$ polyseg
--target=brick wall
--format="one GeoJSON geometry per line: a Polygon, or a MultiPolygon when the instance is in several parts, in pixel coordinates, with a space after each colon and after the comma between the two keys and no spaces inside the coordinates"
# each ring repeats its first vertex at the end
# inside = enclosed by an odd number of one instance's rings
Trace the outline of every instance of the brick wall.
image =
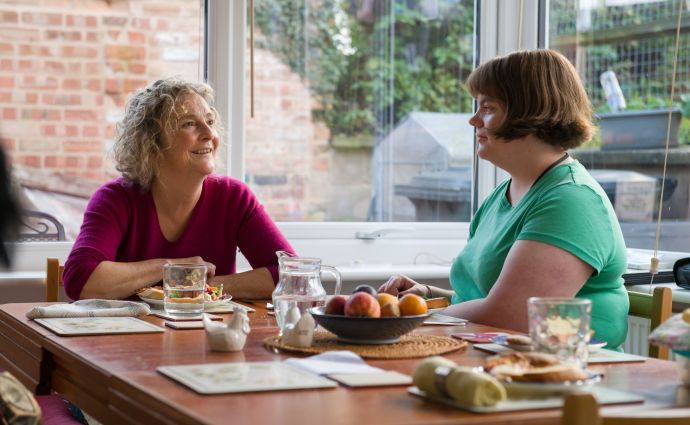
{"type": "MultiPolygon", "coordinates": [[[[184,0],[138,1],[118,0],[0,0],[0,132],[14,164],[19,168],[52,171],[58,176],[75,176],[100,183],[116,175],[108,155],[114,128],[129,93],[162,76],[177,75],[193,79],[199,78],[201,57],[199,2],[184,0]]],[[[273,217],[278,220],[317,220],[327,218],[328,171],[332,160],[328,144],[329,130],[311,120],[311,111],[316,106],[305,83],[267,51],[256,51],[256,118],[247,120],[247,164],[248,180],[273,217]]],[[[78,193],[90,185],[72,186],[67,182],[62,191],[78,193]]]]}

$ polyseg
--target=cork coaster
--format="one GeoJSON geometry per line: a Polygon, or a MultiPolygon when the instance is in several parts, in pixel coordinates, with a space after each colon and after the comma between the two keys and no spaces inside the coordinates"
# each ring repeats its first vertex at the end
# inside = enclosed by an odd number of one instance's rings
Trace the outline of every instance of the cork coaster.
{"type": "Polygon", "coordinates": [[[316,331],[311,347],[297,347],[283,344],[280,336],[272,336],[265,339],[264,344],[269,350],[276,349],[284,351],[311,354],[316,354],[328,351],[341,350],[353,351],[363,358],[374,359],[395,359],[416,358],[442,354],[465,348],[469,344],[465,341],[443,336],[420,335],[410,334],[401,336],[400,342],[392,344],[372,345],[360,345],[343,343],[338,341],[336,336],[328,332],[316,331]]]}

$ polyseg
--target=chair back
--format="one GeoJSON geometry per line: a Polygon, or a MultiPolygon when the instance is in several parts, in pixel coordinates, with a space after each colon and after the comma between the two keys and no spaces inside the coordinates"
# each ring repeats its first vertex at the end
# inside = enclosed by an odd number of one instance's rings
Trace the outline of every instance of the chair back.
{"type": "Polygon", "coordinates": [[[57,302],[60,288],[62,285],[62,277],[64,266],[59,264],[59,259],[55,258],[48,258],[46,268],[46,302],[57,302]]]}
{"type": "Polygon", "coordinates": [[[590,393],[571,393],[566,396],[564,401],[563,414],[561,422],[562,425],[678,425],[690,423],[690,408],[675,408],[652,411],[652,410],[645,411],[641,410],[631,412],[611,414],[601,414],[599,410],[599,406],[595,397],[590,393]]]}
{"type": "MultiPolygon", "coordinates": [[[[652,295],[638,292],[628,291],[630,304],[629,315],[644,318],[650,319],[650,332],[670,317],[672,313],[672,289],[665,287],[655,287],[652,295]]],[[[649,345],[649,357],[664,359],[668,359],[668,348],[649,345]]]]}

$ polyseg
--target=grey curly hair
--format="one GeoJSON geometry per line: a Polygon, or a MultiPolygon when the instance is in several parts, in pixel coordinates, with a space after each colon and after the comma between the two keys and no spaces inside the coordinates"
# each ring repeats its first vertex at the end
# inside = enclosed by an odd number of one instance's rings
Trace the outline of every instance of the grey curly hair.
{"type": "Polygon", "coordinates": [[[204,99],[209,105],[216,116],[212,126],[220,136],[222,129],[217,112],[213,105],[213,90],[208,84],[185,81],[176,76],[156,81],[148,86],[135,92],[126,103],[124,118],[116,125],[116,134],[113,153],[117,169],[127,181],[138,184],[145,191],[149,190],[156,176],[158,163],[166,146],[163,146],[162,136],[173,132],[177,127],[177,115],[176,106],[179,99],[187,95],[195,93],[204,99]]]}

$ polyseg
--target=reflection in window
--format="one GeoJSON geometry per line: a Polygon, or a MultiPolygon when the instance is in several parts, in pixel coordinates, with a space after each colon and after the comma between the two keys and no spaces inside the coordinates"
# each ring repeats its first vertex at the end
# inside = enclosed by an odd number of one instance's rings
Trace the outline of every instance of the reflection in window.
{"type": "Polygon", "coordinates": [[[474,1],[468,0],[256,0],[255,4],[256,34],[255,67],[256,89],[255,118],[246,122],[246,179],[275,219],[295,221],[469,221],[469,209],[473,132],[467,121],[472,107],[471,98],[461,85],[473,67],[474,1]]]}
{"type": "MultiPolygon", "coordinates": [[[[679,1],[604,0],[600,1],[552,0],[550,4],[549,46],[566,54],[577,67],[598,115],[600,131],[591,143],[573,154],[597,177],[612,201],[622,225],[628,247],[653,248],[658,207],[661,201],[662,219],[660,249],[687,251],[687,239],[690,234],[689,182],[690,178],[690,68],[687,63],[690,51],[690,36],[687,32],[688,21],[682,22],[679,59],[676,74],[676,89],[672,104],[669,160],[666,179],[662,179],[665,143],[668,122],[677,17],[679,1]],[[664,184],[664,195],[660,202],[662,180],[664,184]]],[[[687,11],[687,3],[681,1],[684,15],[687,11]]]]}
{"type": "Polygon", "coordinates": [[[64,225],[67,239],[74,239],[79,229],[86,201],[100,184],[117,175],[108,156],[115,123],[120,117],[127,94],[163,76],[178,75],[193,79],[201,78],[202,49],[202,2],[183,0],[82,0],[77,9],[66,9],[61,2],[42,1],[26,2],[0,0],[0,105],[1,109],[0,132],[13,163],[14,173],[20,185],[25,208],[51,214],[64,225]]]}

